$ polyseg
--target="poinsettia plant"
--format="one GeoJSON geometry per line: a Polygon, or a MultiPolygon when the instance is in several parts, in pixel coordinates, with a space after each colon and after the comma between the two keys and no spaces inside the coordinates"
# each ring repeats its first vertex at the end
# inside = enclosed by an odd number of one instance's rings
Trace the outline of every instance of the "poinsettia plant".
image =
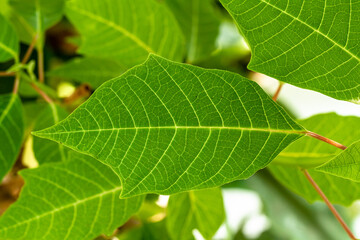
{"type": "MultiPolygon", "coordinates": [[[[355,236],[332,204],[348,206],[360,197],[360,142],[359,118],[326,113],[299,120],[294,118],[289,110],[276,102],[284,83],[315,91],[336,99],[358,103],[360,98],[360,3],[343,1],[201,0],[0,0],[0,87],[0,177],[4,194],[8,187],[15,192],[10,207],[0,216],[0,239],[181,239],[195,239],[194,228],[204,239],[212,239],[219,228],[226,221],[222,189],[229,188],[253,189],[261,195],[275,227],[257,239],[336,239],[355,236]],[[255,82],[249,79],[251,72],[261,73],[279,80],[279,88],[271,97],[255,82]],[[295,214],[301,226],[308,230],[297,235],[283,222],[286,214],[295,214]],[[330,234],[331,229],[321,224],[330,211],[334,216],[328,226],[336,219],[345,231],[335,227],[336,235],[330,234]],[[325,213],[303,201],[298,195],[310,202],[323,201],[329,208],[325,213]],[[156,204],[159,195],[170,195],[168,203],[165,207],[156,204]],[[26,182],[23,187],[16,185],[14,179],[26,182]],[[247,47],[251,50],[251,58],[249,63],[247,47]]],[[[237,233],[228,233],[227,238],[244,239],[241,230],[237,233]]]]}

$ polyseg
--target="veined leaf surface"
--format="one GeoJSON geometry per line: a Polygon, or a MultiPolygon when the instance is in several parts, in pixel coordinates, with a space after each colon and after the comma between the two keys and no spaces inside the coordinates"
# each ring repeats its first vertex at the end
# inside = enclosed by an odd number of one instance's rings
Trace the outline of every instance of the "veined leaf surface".
{"type": "Polygon", "coordinates": [[[211,55],[212,52],[215,51],[216,45],[215,45],[220,26],[220,20],[215,11],[215,2],[212,0],[166,0],[166,3],[174,14],[185,36],[187,43],[187,60],[190,62],[201,60],[211,55]]]}
{"type": "Polygon", "coordinates": [[[303,136],[304,129],[290,118],[285,111],[270,99],[257,84],[239,75],[229,72],[217,70],[208,70],[185,64],[176,63],[151,54],[145,63],[133,68],[121,76],[105,83],[92,95],[88,101],[79,107],[68,117],[57,125],[34,133],[37,136],[55,140],[73,149],[90,155],[112,167],[122,180],[123,185],[122,198],[149,192],[166,194],[195,189],[214,187],[238,179],[247,178],[266,165],[284,148],[293,141],[303,136]]]}
{"type": "Polygon", "coordinates": [[[360,96],[360,87],[358,77],[360,73],[360,45],[358,40],[360,36],[360,3],[342,0],[337,2],[329,1],[312,1],[306,0],[302,1],[270,0],[220,0],[224,6],[236,21],[243,35],[247,39],[252,51],[252,57],[248,67],[249,69],[266,74],[277,79],[300,87],[314,90],[338,99],[347,100],[358,100],[360,96]]]}
{"type": "Polygon", "coordinates": [[[107,59],[96,58],[92,57],[87,57],[83,58],[77,58],[68,62],[61,66],[46,73],[49,76],[53,76],[60,77],[68,79],[72,79],[78,82],[82,83],[86,83],[90,84],[92,88],[96,88],[106,81],[120,75],[124,72],[124,68],[119,64],[115,61],[107,59]]]}
{"type": "Polygon", "coordinates": [[[350,180],[359,182],[360,180],[359,171],[360,173],[360,142],[358,141],[351,145],[346,149],[328,162],[316,168],[316,170],[327,173],[350,180]]]}
{"type": "MultiPolygon", "coordinates": [[[[328,144],[312,138],[303,138],[288,146],[285,150],[280,153],[272,163],[269,168],[276,179],[281,183],[302,197],[311,202],[322,199],[313,188],[299,168],[294,166],[298,165],[299,167],[307,168],[312,177],[320,187],[331,202],[345,205],[349,205],[354,201],[360,198],[360,184],[343,178],[337,177],[331,174],[316,171],[314,168],[327,162],[343,151],[328,144]]],[[[360,138],[360,129],[352,127],[360,125],[360,118],[348,116],[350,117],[339,116],[333,113],[328,114],[321,114],[298,122],[303,126],[329,138],[339,142],[345,145],[349,145],[360,138]]]]}
{"type": "Polygon", "coordinates": [[[215,188],[213,189],[208,189],[196,191],[191,191],[174,195],[170,197],[167,210],[167,228],[171,238],[177,240],[177,239],[188,240],[195,239],[192,233],[194,229],[198,229],[199,231],[205,239],[211,239],[225,219],[225,213],[222,195],[220,188],[215,188]]]}
{"type": "Polygon", "coordinates": [[[18,200],[8,209],[0,219],[0,239],[35,239],[51,239],[55,240],[74,239],[92,239],[101,234],[111,234],[118,227],[127,221],[129,217],[139,209],[144,197],[136,197],[122,200],[118,198],[121,190],[120,181],[110,168],[95,160],[90,157],[76,153],[70,155],[71,161],[44,165],[36,169],[25,170],[20,172],[26,182],[18,200]]]}
{"type": "Polygon", "coordinates": [[[72,0],[67,2],[67,6],[66,15],[82,35],[82,43],[78,51],[86,55],[108,58],[119,61],[123,65],[129,68],[144,61],[147,57],[149,53],[155,53],[167,58],[182,61],[184,38],[175,18],[167,8],[162,4],[155,0],[72,0]]]}
{"type": "Polygon", "coordinates": [[[19,42],[17,35],[15,31],[8,21],[0,14],[0,24],[1,28],[0,37],[0,62],[3,62],[12,59],[18,60],[19,42]]]}
{"type": "Polygon", "coordinates": [[[17,95],[13,94],[6,95],[0,95],[0,160],[0,181],[4,176],[12,167],[19,153],[22,142],[25,129],[24,124],[24,115],[20,99],[17,95]]]}
{"type": "MultiPolygon", "coordinates": [[[[67,149],[63,145],[44,139],[35,137],[33,140],[33,149],[35,157],[39,164],[60,161],[66,161],[67,157],[67,149]]],[[[64,109],[54,104],[49,104],[38,116],[33,130],[45,129],[44,128],[54,125],[68,116],[68,112],[64,109]]]]}

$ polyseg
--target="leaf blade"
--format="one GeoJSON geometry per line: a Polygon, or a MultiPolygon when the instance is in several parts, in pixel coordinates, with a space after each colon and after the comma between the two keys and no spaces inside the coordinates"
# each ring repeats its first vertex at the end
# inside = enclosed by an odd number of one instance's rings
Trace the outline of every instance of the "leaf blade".
{"type": "Polygon", "coordinates": [[[218,70],[207,70],[184,64],[175,63],[152,54],[145,63],[134,68],[123,75],[102,85],[85,104],[81,106],[62,122],[50,128],[33,133],[37,136],[51,139],[80,152],[91,155],[112,167],[122,180],[124,184],[122,196],[130,196],[150,192],[166,194],[193,189],[214,187],[239,178],[247,178],[257,170],[264,167],[289,143],[303,136],[305,130],[296,123],[254,83],[236,74],[218,70]],[[246,101],[249,96],[252,101],[246,101]],[[248,152],[251,145],[252,151],[248,152]]]}
{"type": "Polygon", "coordinates": [[[9,60],[13,58],[16,61],[18,61],[19,43],[19,41],[17,35],[15,31],[8,21],[1,15],[0,16],[0,25],[2,28],[0,36],[0,62],[4,62],[9,60]]]}
{"type": "Polygon", "coordinates": [[[122,224],[134,213],[139,209],[144,197],[137,197],[130,199],[120,200],[118,196],[121,189],[121,185],[116,175],[106,166],[91,158],[84,155],[77,154],[73,154],[70,161],[41,166],[40,168],[22,171],[21,173],[25,180],[26,184],[20,196],[19,200],[10,207],[0,219],[0,238],[13,239],[23,238],[30,239],[43,239],[47,238],[56,239],[91,239],[103,233],[111,233],[117,227],[122,224]],[[60,228],[66,229],[64,231],[56,231],[60,228]],[[78,184],[71,184],[74,180],[78,184]]]}

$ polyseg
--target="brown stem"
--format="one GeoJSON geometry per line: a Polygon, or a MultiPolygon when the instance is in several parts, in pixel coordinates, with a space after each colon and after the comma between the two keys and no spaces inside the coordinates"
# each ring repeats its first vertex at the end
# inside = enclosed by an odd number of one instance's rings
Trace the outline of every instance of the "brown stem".
{"type": "Polygon", "coordinates": [[[23,64],[25,64],[29,59],[34,48],[37,41],[38,37],[39,36],[35,35],[32,40],[32,41],[27,50],[21,62],[23,64]]]}
{"type": "Polygon", "coordinates": [[[42,97],[45,101],[51,104],[53,103],[53,100],[44,92],[35,84],[33,82],[31,85],[42,97]]]}
{"type": "Polygon", "coordinates": [[[306,131],[306,135],[322,141],[334,146],[343,150],[345,150],[347,147],[335,141],[322,136],[316,133],[308,131],[307,133],[306,131]]]}
{"type": "Polygon", "coordinates": [[[38,68],[39,82],[43,83],[44,81],[44,57],[42,49],[39,49],[38,47],[38,68]]]}
{"type": "Polygon", "coordinates": [[[15,72],[5,72],[7,71],[3,72],[5,71],[0,71],[0,77],[5,76],[15,76],[15,72]]]}
{"type": "Polygon", "coordinates": [[[17,94],[19,86],[20,80],[20,75],[21,74],[17,73],[14,81],[13,92],[13,94],[17,94]]]}
{"type": "Polygon", "coordinates": [[[323,192],[313,179],[307,170],[303,169],[305,170],[302,170],[305,176],[311,184],[324,201],[335,217],[341,225],[348,235],[352,240],[356,240],[355,236],[353,234],[345,222],[335,208],[331,203],[323,192]]]}
{"type": "Polygon", "coordinates": [[[277,100],[279,95],[282,88],[284,84],[283,82],[279,82],[279,85],[275,93],[272,98],[276,103],[277,100]]]}

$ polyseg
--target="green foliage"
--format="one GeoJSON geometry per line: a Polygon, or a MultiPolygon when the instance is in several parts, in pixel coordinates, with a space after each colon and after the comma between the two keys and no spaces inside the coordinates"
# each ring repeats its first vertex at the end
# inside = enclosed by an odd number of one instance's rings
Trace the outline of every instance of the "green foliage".
{"type": "Polygon", "coordinates": [[[17,60],[18,58],[19,45],[19,41],[15,31],[8,21],[2,16],[0,14],[0,24],[1,28],[0,37],[0,62],[2,62],[6,61],[10,59],[14,59],[17,60]]]}
{"type": "MultiPolygon", "coordinates": [[[[61,161],[66,161],[67,157],[67,149],[65,149],[63,145],[44,139],[38,138],[34,138],[33,143],[33,148],[36,159],[39,164],[54,162],[61,161]]],[[[49,104],[38,116],[38,118],[34,127],[34,130],[44,129],[45,128],[55,124],[67,117],[68,112],[62,108],[54,104],[49,104]]]]}
{"type": "Polygon", "coordinates": [[[24,120],[23,111],[22,107],[21,102],[18,96],[14,94],[7,95],[0,95],[0,155],[0,181],[9,170],[10,170],[16,159],[19,153],[23,138],[24,132],[24,120]]]}
{"type": "Polygon", "coordinates": [[[358,83],[358,77],[360,73],[360,46],[358,42],[360,35],[360,21],[358,17],[360,5],[346,1],[333,2],[329,1],[303,1],[291,2],[284,0],[277,1],[263,0],[246,0],[242,1],[226,0],[220,0],[224,6],[237,23],[243,35],[247,39],[252,51],[252,57],[248,68],[254,71],[263,73],[282,81],[304,88],[315,90],[338,99],[358,101],[359,97],[360,87],[358,83]]]}
{"type": "Polygon", "coordinates": [[[246,71],[246,64],[250,69],[303,88],[311,89],[338,99],[359,102],[360,18],[360,3],[351,1],[219,0],[0,0],[0,98],[0,219],[0,239],[119,239],[123,240],[194,239],[194,230],[198,230],[206,240],[221,235],[218,228],[224,221],[228,238],[246,239],[244,223],[239,223],[240,230],[233,231],[225,218],[222,189],[232,187],[251,189],[260,193],[271,227],[256,239],[344,239],[345,232],[341,232],[323,203],[306,204],[323,199],[304,175],[307,171],[332,203],[347,206],[360,198],[359,160],[360,118],[339,116],[333,113],[322,114],[303,120],[296,121],[263,91],[259,85],[245,77],[256,79],[262,74],[246,71]],[[161,206],[159,194],[171,194],[167,206],[161,206]],[[18,197],[22,177],[26,184],[18,197]],[[23,167],[34,168],[20,171],[23,167]]]}
{"type": "Polygon", "coordinates": [[[71,0],[67,2],[66,15],[79,31],[82,37],[82,44],[77,52],[91,56],[109,58],[119,61],[123,66],[129,68],[144,61],[147,57],[149,53],[155,53],[172,60],[181,60],[183,52],[183,36],[175,18],[164,5],[155,0],[82,0],[71,0]]]}
{"type": "Polygon", "coordinates": [[[216,70],[207,70],[192,66],[169,61],[152,54],[145,63],[134,68],[120,77],[107,82],[100,87],[87,102],[78,108],[67,119],[52,127],[32,134],[57,141],[73,149],[90,155],[112,167],[122,180],[123,185],[122,198],[150,192],[168,194],[194,189],[213,187],[238,179],[247,178],[266,165],[284,148],[293,141],[303,136],[303,128],[297,124],[255,84],[240,76],[232,73],[216,70]]]}
{"type": "Polygon", "coordinates": [[[219,30],[220,24],[220,20],[216,14],[214,8],[215,2],[212,0],[194,0],[190,1],[186,0],[166,0],[166,3],[173,12],[185,36],[187,44],[187,62],[194,62],[202,60],[212,54],[215,49],[215,45],[219,30]]]}
{"type": "Polygon", "coordinates": [[[84,58],[77,58],[55,69],[48,72],[47,75],[57,77],[74,80],[80,83],[87,83],[91,85],[91,87],[96,88],[106,81],[122,74],[125,70],[116,61],[105,59],[90,57],[84,58]]]}
{"type": "Polygon", "coordinates": [[[138,197],[121,200],[117,197],[122,189],[120,181],[110,168],[89,157],[78,154],[72,154],[69,161],[45,165],[37,169],[25,170],[21,172],[26,184],[19,199],[0,219],[0,239],[60,239],[91,239],[103,233],[111,235],[115,228],[123,223],[140,208],[143,197],[138,197]]]}
{"type": "Polygon", "coordinates": [[[353,144],[349,146],[346,150],[342,152],[328,162],[316,168],[316,170],[326,173],[332,174],[336,176],[342,177],[354,181],[359,182],[360,178],[359,177],[359,167],[360,163],[359,161],[360,157],[359,153],[359,140],[353,144]]]}
{"type": "Polygon", "coordinates": [[[191,191],[174,195],[170,197],[168,207],[167,228],[172,239],[184,239],[182,240],[194,239],[192,230],[197,228],[205,239],[211,239],[225,219],[225,215],[221,191],[218,187],[213,189],[208,189],[197,191],[191,191]]]}

